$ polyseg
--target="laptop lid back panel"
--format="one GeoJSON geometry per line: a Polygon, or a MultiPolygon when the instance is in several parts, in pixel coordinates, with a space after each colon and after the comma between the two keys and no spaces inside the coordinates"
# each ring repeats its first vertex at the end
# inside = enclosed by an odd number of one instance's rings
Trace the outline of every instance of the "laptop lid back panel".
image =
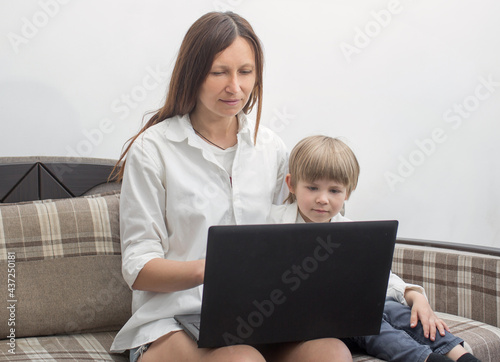
{"type": "Polygon", "coordinates": [[[217,226],[210,229],[207,247],[207,259],[200,331],[199,347],[211,347],[242,343],[251,344],[284,342],[327,337],[344,337],[378,334],[380,325],[396,236],[397,222],[392,221],[312,224],[217,226]]]}

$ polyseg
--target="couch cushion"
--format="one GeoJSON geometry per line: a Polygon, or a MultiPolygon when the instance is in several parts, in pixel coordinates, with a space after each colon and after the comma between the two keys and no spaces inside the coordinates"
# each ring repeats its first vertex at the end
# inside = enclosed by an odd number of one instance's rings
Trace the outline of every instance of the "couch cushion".
{"type": "Polygon", "coordinates": [[[116,332],[103,332],[101,333],[95,333],[68,335],[61,335],[49,337],[43,337],[21,338],[16,341],[16,345],[15,354],[9,352],[9,346],[2,342],[0,349],[0,360],[5,361],[129,361],[128,353],[120,354],[111,354],[108,352],[115,336],[116,332]]]}
{"type": "Polygon", "coordinates": [[[477,358],[484,362],[492,361],[498,361],[500,354],[500,328],[466,318],[444,313],[437,312],[437,315],[446,322],[453,334],[461,338],[465,341],[464,347],[470,352],[474,354],[477,358]]]}
{"type": "Polygon", "coordinates": [[[441,248],[413,246],[397,244],[395,249],[392,270],[406,282],[422,285],[425,289],[432,307],[437,311],[461,316],[486,323],[495,326],[500,326],[500,277],[500,257],[441,248]]]}
{"type": "Polygon", "coordinates": [[[119,192],[69,199],[49,200],[0,205],[0,269],[5,270],[10,269],[13,273],[0,273],[1,285],[11,285],[0,290],[0,298],[8,303],[11,308],[0,308],[0,319],[10,322],[0,324],[0,338],[4,338],[11,333],[10,328],[14,328],[16,337],[34,336],[80,332],[117,330],[129,319],[131,308],[131,293],[121,275],[121,262],[119,232],[119,192]]]}
{"type": "MultiPolygon", "coordinates": [[[[474,321],[470,319],[449,314],[437,312],[437,315],[446,322],[450,328],[452,333],[465,341],[464,346],[466,350],[472,353],[483,362],[497,362],[500,355],[500,329],[481,322],[474,321]]],[[[372,362],[381,360],[374,357],[367,356],[362,351],[356,350],[353,353],[353,362],[372,362]]]]}

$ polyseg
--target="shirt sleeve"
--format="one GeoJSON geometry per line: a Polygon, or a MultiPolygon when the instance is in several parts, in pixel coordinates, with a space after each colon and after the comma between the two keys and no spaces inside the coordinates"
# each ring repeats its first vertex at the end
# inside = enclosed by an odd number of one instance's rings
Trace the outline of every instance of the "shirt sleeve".
{"type": "Polygon", "coordinates": [[[391,271],[390,274],[387,292],[386,296],[391,297],[403,304],[408,305],[404,297],[406,290],[414,290],[422,294],[427,298],[424,288],[418,285],[405,283],[402,279],[391,271]]]}
{"type": "Polygon", "coordinates": [[[166,195],[164,182],[162,182],[163,167],[158,157],[154,157],[154,147],[149,146],[140,136],[134,143],[127,154],[121,191],[120,206],[120,226],[122,257],[122,272],[125,280],[131,288],[141,270],[148,261],[157,258],[164,258],[168,247],[168,237],[166,228],[165,209],[166,195]]]}

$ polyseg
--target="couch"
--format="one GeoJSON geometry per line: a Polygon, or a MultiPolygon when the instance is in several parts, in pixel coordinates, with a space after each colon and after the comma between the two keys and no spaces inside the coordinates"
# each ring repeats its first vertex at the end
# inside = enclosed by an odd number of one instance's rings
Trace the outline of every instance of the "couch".
{"type": "MultiPolygon", "coordinates": [[[[3,306],[0,310],[0,360],[25,361],[128,361],[128,354],[109,353],[109,349],[115,335],[131,314],[131,291],[122,279],[119,232],[119,185],[105,182],[115,161],[110,160],[56,158],[0,158],[0,276],[2,288],[0,294],[3,306]]],[[[451,328],[452,332],[465,340],[465,347],[483,361],[499,361],[500,347],[500,250],[398,239],[393,260],[393,271],[407,281],[425,286],[433,307],[451,328]]],[[[358,350],[353,350],[354,361],[379,361],[358,350]]]]}

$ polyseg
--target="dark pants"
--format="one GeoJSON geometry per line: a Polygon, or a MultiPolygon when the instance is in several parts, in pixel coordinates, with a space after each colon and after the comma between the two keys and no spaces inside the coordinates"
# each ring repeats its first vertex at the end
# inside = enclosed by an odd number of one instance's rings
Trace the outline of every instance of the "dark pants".
{"type": "Polygon", "coordinates": [[[411,309],[408,307],[389,297],[385,303],[383,316],[380,334],[369,336],[351,338],[357,345],[365,350],[368,354],[384,360],[396,362],[407,362],[411,361],[420,362],[425,360],[432,351],[441,354],[445,354],[459,344],[464,342],[459,338],[454,336],[450,333],[446,332],[445,336],[441,336],[437,331],[435,341],[425,338],[422,325],[419,321],[416,327],[410,328],[411,309]]]}

